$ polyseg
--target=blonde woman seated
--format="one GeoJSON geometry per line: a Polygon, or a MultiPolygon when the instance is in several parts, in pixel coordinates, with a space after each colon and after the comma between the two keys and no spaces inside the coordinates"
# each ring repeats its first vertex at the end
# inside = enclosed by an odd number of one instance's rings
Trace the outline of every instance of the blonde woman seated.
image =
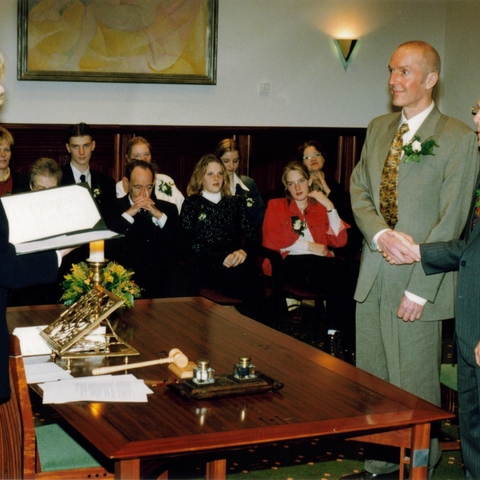
{"type": "Polygon", "coordinates": [[[228,138],[221,141],[216,148],[215,154],[224,164],[229,177],[230,191],[232,195],[237,195],[242,197],[246,200],[247,209],[251,216],[256,226],[261,229],[265,213],[265,205],[255,182],[252,178],[243,175],[239,176],[237,173],[240,163],[240,158],[238,144],[232,139],[228,138]]]}
{"type": "MultiPolygon", "coordinates": [[[[342,334],[350,333],[344,330],[353,330],[347,323],[349,316],[345,308],[348,293],[345,289],[345,261],[335,257],[332,248],[343,247],[347,241],[347,230],[350,226],[340,218],[333,203],[323,192],[312,190],[312,180],[303,164],[292,162],[285,167],[282,178],[286,191],[286,198],[270,200],[267,207],[263,228],[263,246],[281,253],[283,260],[283,271],[287,282],[314,292],[325,293],[327,297],[326,306],[327,327],[333,353],[341,357],[344,351],[338,347],[338,340],[342,334]]],[[[264,268],[266,274],[270,273],[267,264],[264,268]]]]}
{"type": "MultiPolygon", "coordinates": [[[[180,214],[184,198],[182,194],[176,186],[172,178],[164,174],[157,173],[155,179],[155,198],[175,204],[180,214]]],[[[148,162],[152,162],[151,146],[147,140],[142,137],[133,137],[127,144],[126,160],[142,160],[148,162]]],[[[128,181],[125,177],[116,184],[116,194],[117,198],[123,198],[128,192],[128,181]]]]}
{"type": "Polygon", "coordinates": [[[231,194],[228,182],[228,175],[222,162],[212,153],[201,158],[195,168],[187,189],[187,197],[183,204],[181,214],[181,223],[187,243],[188,264],[199,288],[204,287],[241,299],[243,304],[238,309],[245,315],[254,318],[260,306],[261,294],[260,279],[256,264],[256,253],[259,242],[259,236],[242,198],[231,194]]]}

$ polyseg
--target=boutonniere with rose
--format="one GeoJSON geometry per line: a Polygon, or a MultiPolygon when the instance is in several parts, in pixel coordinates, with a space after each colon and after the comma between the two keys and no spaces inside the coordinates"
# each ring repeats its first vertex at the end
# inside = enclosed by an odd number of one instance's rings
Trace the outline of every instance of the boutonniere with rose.
{"type": "Polygon", "coordinates": [[[413,140],[406,145],[402,146],[402,149],[405,153],[406,157],[403,163],[408,163],[409,161],[420,162],[420,155],[429,155],[436,156],[433,152],[433,147],[439,147],[433,138],[422,143],[419,136],[414,136],[413,140]]]}
{"type": "Polygon", "coordinates": [[[293,231],[301,236],[304,236],[304,233],[303,233],[307,226],[305,222],[301,220],[298,216],[291,216],[293,231]]]}
{"type": "Polygon", "coordinates": [[[246,206],[249,208],[253,207],[255,202],[255,200],[251,197],[246,196],[248,197],[245,198],[246,202],[246,206]]]}
{"type": "Polygon", "coordinates": [[[97,198],[101,196],[101,192],[102,193],[100,188],[96,188],[93,190],[93,194],[94,198],[97,198]]]}
{"type": "Polygon", "coordinates": [[[168,196],[172,196],[172,188],[174,184],[173,182],[168,182],[160,181],[159,185],[158,186],[158,190],[168,196]]]}

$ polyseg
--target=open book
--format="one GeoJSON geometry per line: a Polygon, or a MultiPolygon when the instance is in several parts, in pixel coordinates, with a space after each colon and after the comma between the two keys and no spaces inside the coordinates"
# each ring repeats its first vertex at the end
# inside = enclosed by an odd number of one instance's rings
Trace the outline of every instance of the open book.
{"type": "Polygon", "coordinates": [[[18,255],[47,250],[60,249],[80,245],[94,241],[112,238],[119,236],[116,232],[107,229],[91,192],[87,184],[72,185],[2,197],[1,200],[9,223],[9,242],[13,244],[18,255]]]}

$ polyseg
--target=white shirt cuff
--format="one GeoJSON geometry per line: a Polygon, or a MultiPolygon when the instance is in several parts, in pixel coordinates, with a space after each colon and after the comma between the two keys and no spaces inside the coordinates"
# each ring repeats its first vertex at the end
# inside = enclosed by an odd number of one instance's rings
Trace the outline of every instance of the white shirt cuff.
{"type": "Polygon", "coordinates": [[[388,229],[383,229],[377,233],[373,238],[371,244],[371,249],[373,250],[377,250],[378,252],[379,248],[377,242],[377,241],[381,234],[385,233],[383,232],[390,230],[388,229]]]}
{"type": "Polygon", "coordinates": [[[414,294],[408,291],[404,291],[404,293],[408,299],[422,306],[423,306],[427,303],[427,299],[425,299],[414,294]]]}

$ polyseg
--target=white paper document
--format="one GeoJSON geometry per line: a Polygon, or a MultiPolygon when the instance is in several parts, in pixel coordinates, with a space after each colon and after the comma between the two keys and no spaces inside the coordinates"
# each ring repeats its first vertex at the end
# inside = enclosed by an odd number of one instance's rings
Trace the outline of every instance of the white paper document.
{"type": "Polygon", "coordinates": [[[9,242],[15,245],[17,255],[39,251],[57,249],[84,244],[93,241],[115,237],[118,234],[107,229],[90,190],[86,186],[78,184],[7,196],[0,199],[3,205],[9,226],[9,242]]]}
{"type": "Polygon", "coordinates": [[[131,374],[117,375],[96,376],[76,378],[71,380],[63,380],[56,382],[50,382],[39,385],[43,391],[43,403],[47,404],[52,403],[63,403],[81,401],[104,402],[140,402],[144,403],[148,401],[147,394],[154,392],[146,386],[143,380],[139,380],[131,374]]]}
{"type": "Polygon", "coordinates": [[[27,384],[35,384],[73,378],[72,375],[58,365],[54,363],[49,361],[50,362],[40,363],[25,364],[25,369],[27,381],[27,384]]]}

